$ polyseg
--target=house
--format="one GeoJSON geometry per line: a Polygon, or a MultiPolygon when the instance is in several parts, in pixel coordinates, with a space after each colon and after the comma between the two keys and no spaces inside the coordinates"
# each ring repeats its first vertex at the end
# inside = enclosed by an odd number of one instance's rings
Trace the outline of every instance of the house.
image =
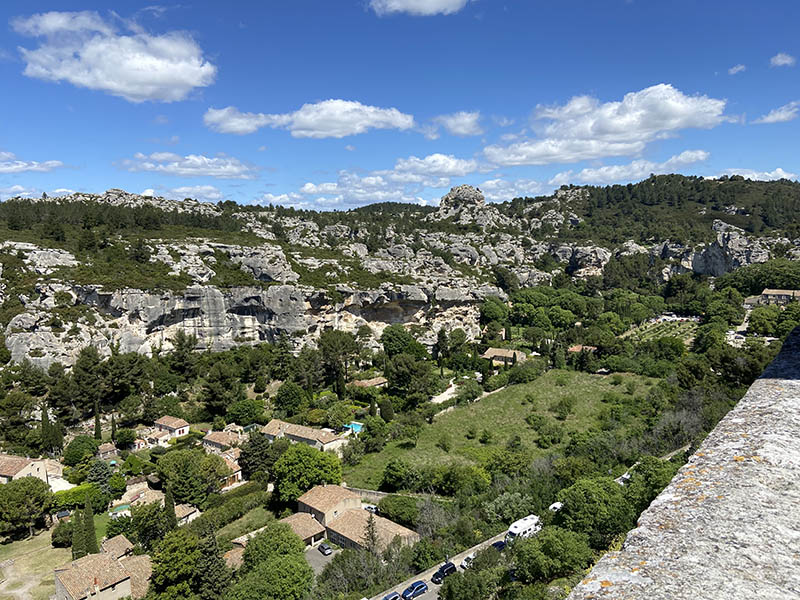
{"type": "Polygon", "coordinates": [[[171,435],[168,431],[155,428],[147,434],[145,438],[148,447],[156,447],[154,446],[168,447],[171,435]]]}
{"type": "Polygon", "coordinates": [[[137,438],[134,442],[132,448],[134,452],[149,448],[149,444],[145,439],[141,438],[137,438]]]}
{"type": "Polygon", "coordinates": [[[384,377],[380,376],[369,379],[353,381],[351,385],[356,387],[367,388],[385,388],[388,384],[388,380],[384,377]]]}
{"type": "Polygon", "coordinates": [[[189,432],[189,423],[182,419],[169,416],[164,416],[155,421],[155,426],[157,430],[169,433],[171,438],[178,438],[188,434],[189,432]]]}
{"type": "Polygon", "coordinates": [[[0,454],[0,484],[4,484],[21,478],[30,476],[35,477],[43,481],[48,482],[48,476],[45,461],[37,459],[31,459],[19,456],[0,454]]]}
{"type": "Polygon", "coordinates": [[[139,600],[145,597],[147,593],[152,572],[152,564],[149,555],[144,554],[126,558],[120,562],[130,577],[131,597],[135,600],[139,600]]]}
{"type": "Polygon", "coordinates": [[[203,447],[206,452],[220,454],[232,447],[236,445],[240,442],[240,437],[235,433],[228,431],[209,431],[202,440],[203,447]]]}
{"type": "Polygon", "coordinates": [[[117,560],[132,554],[134,546],[127,538],[124,534],[120,534],[109,539],[103,541],[101,545],[101,551],[112,556],[117,560]]]}
{"type": "Polygon", "coordinates": [[[117,450],[116,446],[112,443],[107,442],[102,444],[98,448],[98,457],[102,460],[107,460],[117,455],[117,450]]]}
{"type": "Polygon", "coordinates": [[[377,536],[378,550],[383,551],[395,538],[399,538],[403,545],[410,545],[416,543],[420,538],[419,534],[388,519],[375,515],[365,510],[358,509],[354,510],[348,510],[328,523],[326,527],[329,540],[334,543],[344,548],[361,549],[366,549],[366,529],[371,516],[374,520],[375,529],[377,536]]]}
{"type": "Polygon", "coordinates": [[[584,345],[577,344],[570,347],[566,350],[570,353],[575,353],[586,352],[593,353],[598,349],[594,346],[584,345]]]}
{"type": "Polygon", "coordinates": [[[771,289],[767,288],[762,291],[761,298],[761,304],[778,304],[780,305],[787,304],[793,301],[800,301],[800,290],[776,289],[771,289]]]}
{"type": "Polygon", "coordinates": [[[119,561],[110,554],[103,553],[87,555],[64,566],[55,569],[55,600],[82,600],[87,597],[96,600],[119,600],[132,595],[131,577],[119,561]]]}
{"type": "Polygon", "coordinates": [[[241,468],[238,462],[238,457],[240,453],[239,449],[235,448],[226,452],[221,455],[231,472],[230,474],[223,478],[221,487],[224,489],[242,481],[243,479],[241,468]],[[235,454],[232,450],[236,450],[235,454]]]}
{"type": "Polygon", "coordinates": [[[272,419],[269,423],[262,428],[262,433],[266,435],[270,441],[284,437],[295,443],[304,443],[322,451],[333,451],[339,453],[348,440],[344,437],[338,435],[329,430],[317,429],[305,426],[288,423],[277,419],[272,419]]]}
{"type": "Polygon", "coordinates": [[[305,512],[299,512],[282,519],[279,521],[288,524],[293,532],[304,541],[307,546],[313,546],[322,541],[326,535],[326,528],[310,514],[305,512]]]}
{"type": "Polygon", "coordinates": [[[199,509],[188,504],[179,504],[175,506],[175,510],[178,526],[184,525],[193,521],[201,515],[199,509]]]}
{"type": "Polygon", "coordinates": [[[361,510],[361,500],[360,496],[339,485],[317,485],[298,498],[298,512],[311,514],[318,522],[325,526],[345,512],[354,509],[361,510]]]}
{"type": "Polygon", "coordinates": [[[523,351],[501,348],[497,348],[489,347],[480,357],[491,361],[494,366],[502,366],[508,364],[512,364],[516,362],[523,362],[527,359],[527,355],[523,351]]]}

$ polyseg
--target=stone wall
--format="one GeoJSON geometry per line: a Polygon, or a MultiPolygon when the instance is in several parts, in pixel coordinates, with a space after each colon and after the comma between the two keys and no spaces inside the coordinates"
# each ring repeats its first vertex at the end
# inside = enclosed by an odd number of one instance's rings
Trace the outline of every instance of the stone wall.
{"type": "Polygon", "coordinates": [[[732,599],[775,600],[800,598],[800,327],[789,336],[781,352],[732,411],[716,427],[664,491],[640,517],[637,528],[630,532],[621,551],[606,554],[570,595],[568,600],[612,599],[617,600],[728,600],[732,599]]]}

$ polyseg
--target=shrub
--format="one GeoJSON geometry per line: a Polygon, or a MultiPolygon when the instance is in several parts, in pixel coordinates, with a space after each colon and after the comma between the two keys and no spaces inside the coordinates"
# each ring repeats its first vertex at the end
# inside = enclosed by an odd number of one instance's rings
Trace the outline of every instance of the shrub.
{"type": "Polygon", "coordinates": [[[51,534],[51,543],[53,547],[63,548],[70,547],[72,543],[73,521],[60,521],[53,530],[51,534]]]}

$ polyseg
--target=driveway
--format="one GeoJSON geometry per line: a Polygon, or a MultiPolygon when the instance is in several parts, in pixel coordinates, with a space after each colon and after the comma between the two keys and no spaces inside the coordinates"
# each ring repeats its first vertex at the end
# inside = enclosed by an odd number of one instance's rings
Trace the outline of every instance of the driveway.
{"type": "Polygon", "coordinates": [[[339,549],[334,549],[332,554],[328,556],[324,556],[319,550],[317,546],[305,550],[305,556],[307,561],[312,568],[315,576],[319,576],[324,568],[341,550],[339,549]]]}
{"type": "MultiPolygon", "coordinates": [[[[440,586],[432,583],[431,580],[432,575],[437,571],[440,565],[438,564],[428,570],[412,577],[402,583],[392,587],[377,595],[373,596],[371,600],[382,600],[385,596],[394,591],[400,594],[412,583],[418,580],[422,580],[426,582],[429,588],[428,592],[418,597],[419,600],[437,600],[440,586]]],[[[460,571],[460,564],[465,557],[472,552],[476,552],[485,548],[496,541],[504,539],[507,531],[503,532],[450,558],[450,561],[454,563],[460,571]]]]}

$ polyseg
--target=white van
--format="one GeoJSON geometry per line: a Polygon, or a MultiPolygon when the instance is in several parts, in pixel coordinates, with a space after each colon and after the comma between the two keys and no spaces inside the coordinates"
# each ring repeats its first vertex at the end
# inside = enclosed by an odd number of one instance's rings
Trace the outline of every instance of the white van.
{"type": "Polygon", "coordinates": [[[511,524],[505,538],[506,543],[511,544],[515,540],[519,538],[527,538],[531,537],[540,531],[542,527],[540,519],[537,515],[531,514],[511,524]]]}

